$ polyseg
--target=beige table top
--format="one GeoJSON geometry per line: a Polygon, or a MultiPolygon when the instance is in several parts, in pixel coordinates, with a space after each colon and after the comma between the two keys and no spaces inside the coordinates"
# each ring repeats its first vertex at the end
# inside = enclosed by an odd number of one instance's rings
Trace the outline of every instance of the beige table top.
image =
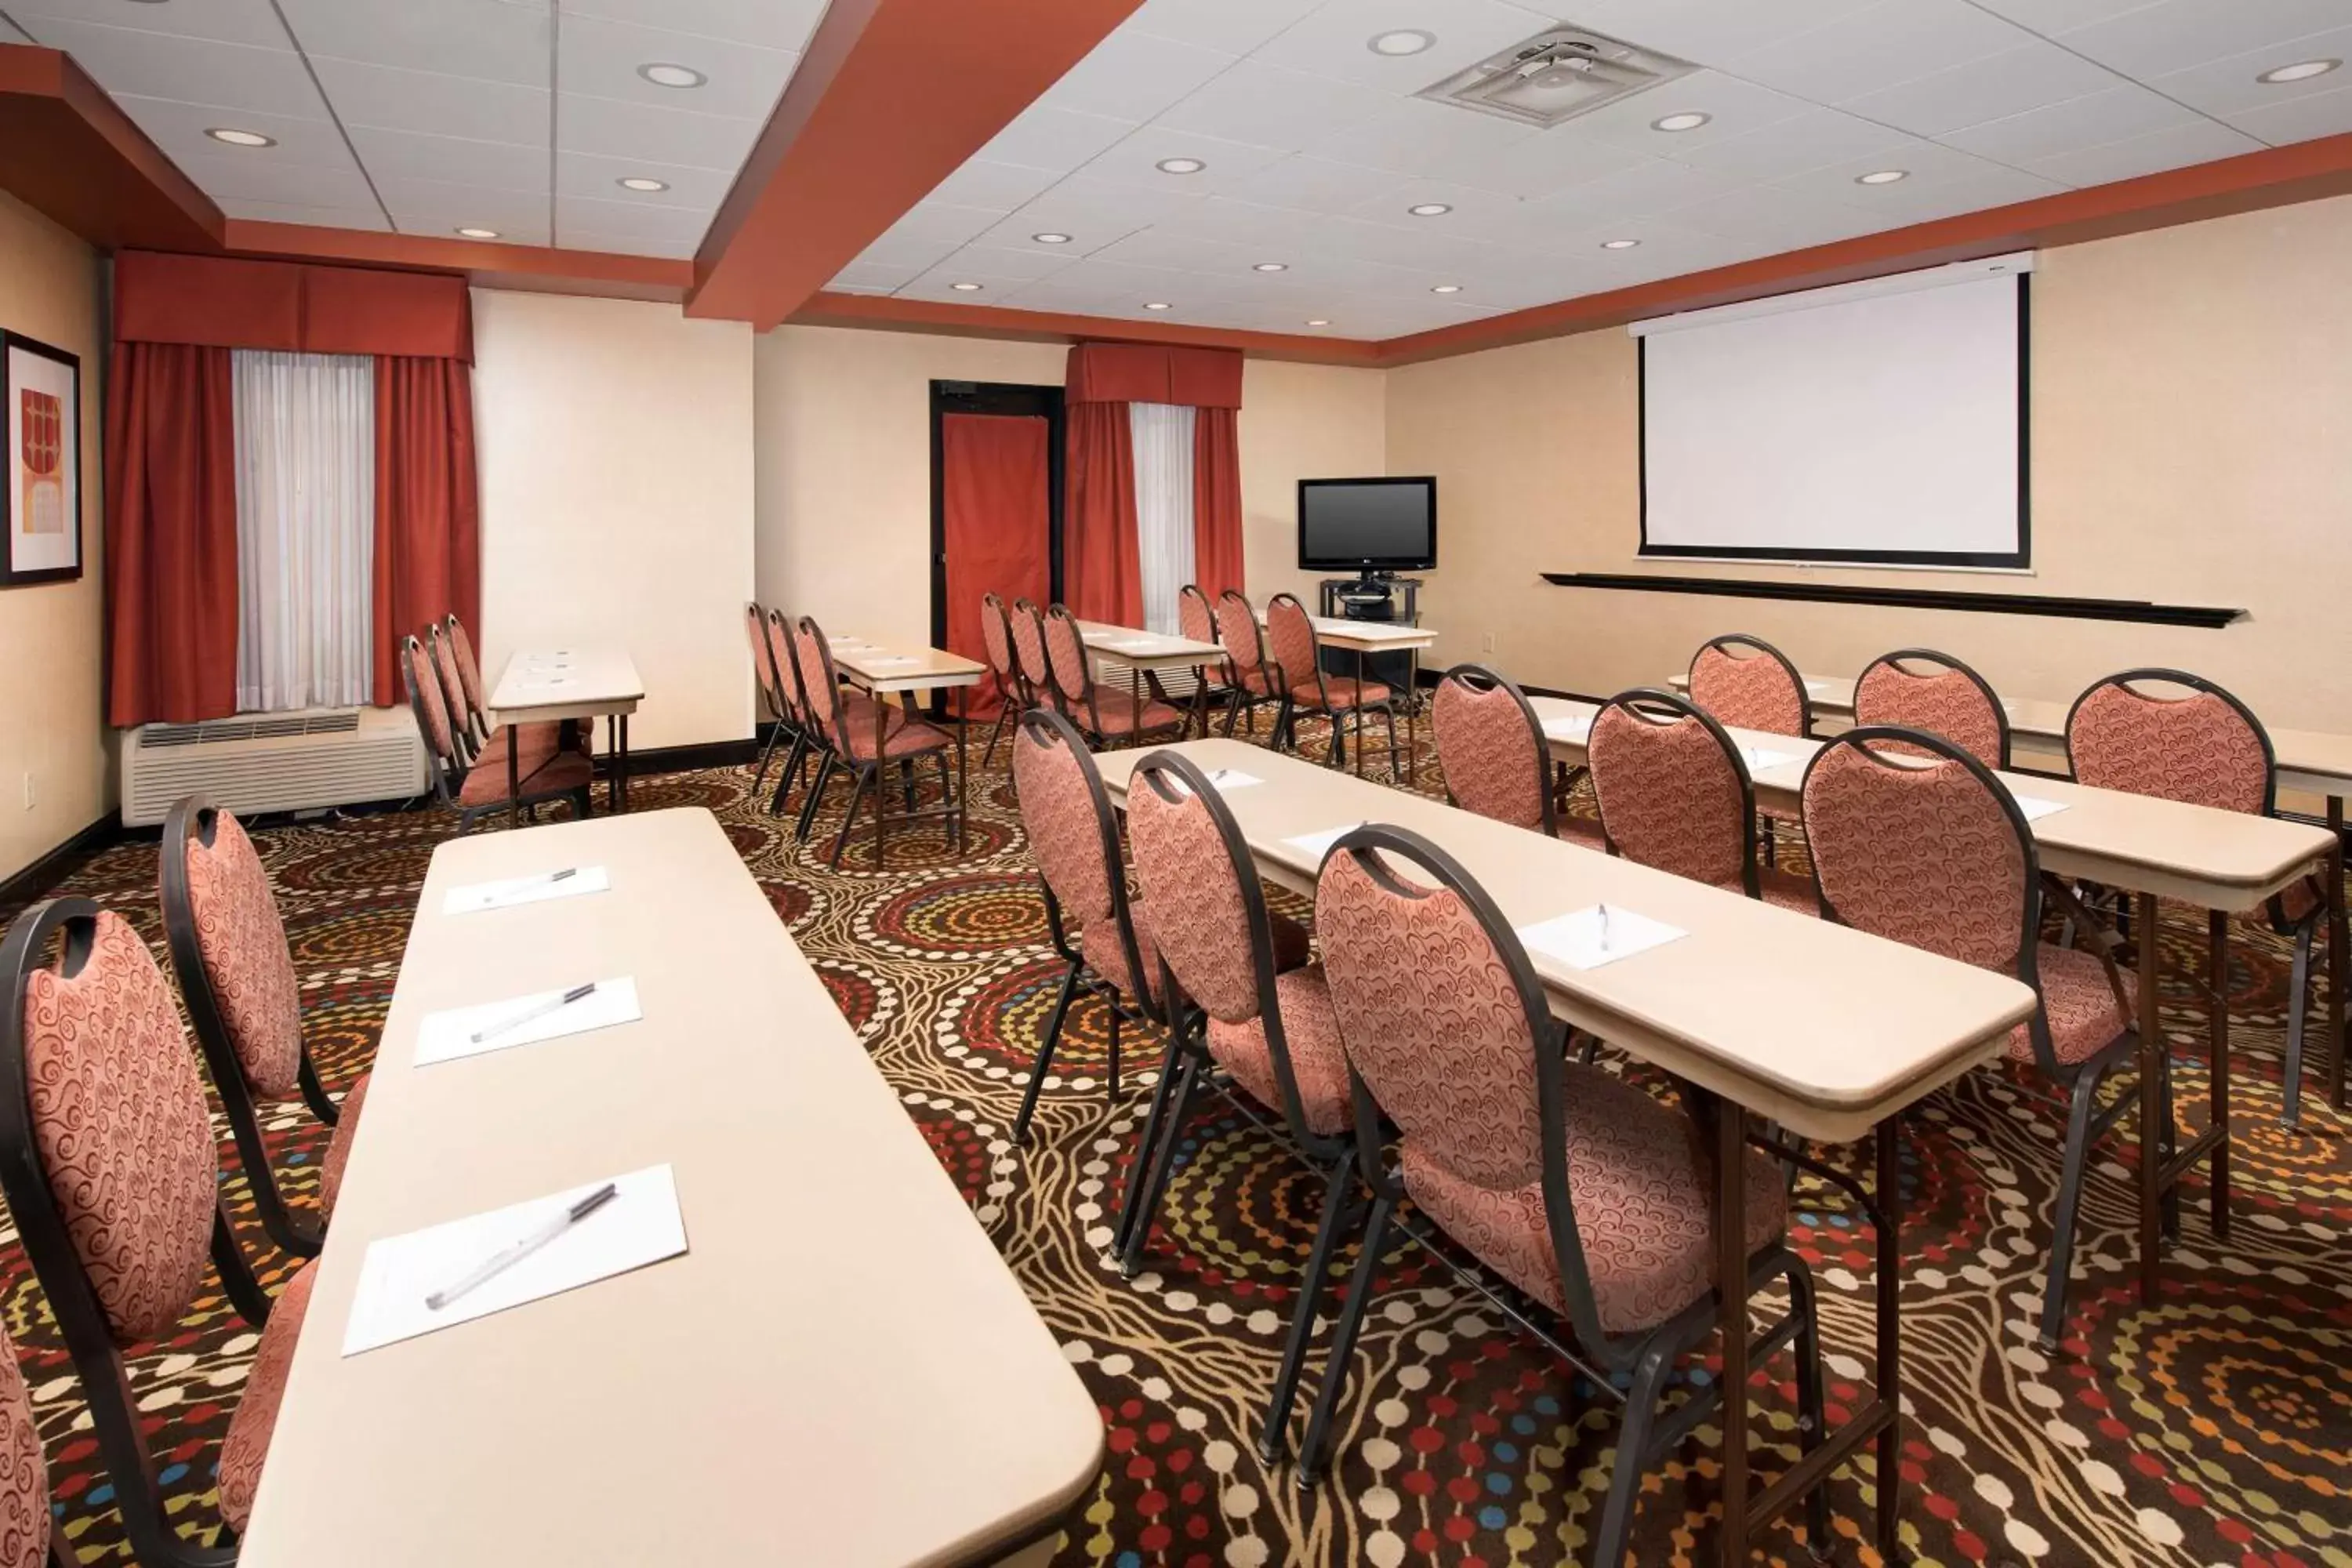
{"type": "MultiPolygon", "coordinates": [[[[2273,750],[2279,787],[2326,796],[2352,793],[2352,735],[2266,728],[2273,750]]],[[[2071,702],[2000,698],[2014,735],[2063,749],[2071,702]]],[[[1853,712],[1853,679],[1804,676],[1813,707],[1818,711],[1850,720],[1853,712]]],[[[1686,689],[1687,673],[1672,678],[1675,690],[1686,689]]]]}
{"type": "Polygon", "coordinates": [[[709,812],[687,808],[460,838],[436,850],[407,945],[373,1079],[242,1555],[247,1568],[580,1568],[585,1564],[806,1563],[842,1567],[945,1563],[1000,1553],[1046,1525],[1096,1480],[1105,1437],[1095,1402],[709,812]],[[690,1252],[671,1261],[346,1360],[339,1351],[368,1242],[666,1161],[673,1164],[690,1252]],[[636,979],[641,1022],[419,1069],[409,1065],[421,1017],[429,1011],[625,973],[636,979]],[[439,912],[447,888],[570,865],[608,867],[611,891],[453,917],[439,912]],[[908,1463],[910,1422],[953,1464],[908,1463]]]}
{"type": "Polygon", "coordinates": [[[520,650],[509,658],[488,703],[499,724],[633,713],[645,695],[643,681],[627,651],[617,647],[583,643],[557,647],[520,650]]]}
{"type": "Polygon", "coordinates": [[[876,644],[855,637],[834,637],[830,647],[836,668],[853,683],[871,692],[883,693],[971,686],[979,683],[989,675],[989,666],[947,650],[925,647],[905,647],[876,644]]]}
{"type": "MultiPolygon", "coordinates": [[[[1433,645],[1438,634],[1429,627],[1393,622],[1381,622],[1336,617],[1310,616],[1320,642],[1328,647],[1371,652],[1419,649],[1433,645]]],[[[1265,612],[1262,606],[1256,614],[1262,625],[1265,620],[1265,612]]]]}
{"type": "MultiPolygon", "coordinates": [[[[2324,865],[2330,842],[2322,827],[2082,785],[2040,775],[2011,773],[2000,775],[2016,795],[2066,802],[2068,807],[2029,823],[2044,870],[2231,912],[2251,910],[2300,877],[2324,865]]],[[[1799,816],[1804,770],[1823,742],[1736,729],[1727,731],[1738,743],[1788,753],[1793,760],[1752,772],[1759,805],[1790,817],[1799,816]]],[[[1595,705],[1563,699],[1530,698],[1540,721],[1575,718],[1589,723],[1595,705]]],[[[1584,741],[1547,732],[1549,750],[1558,761],[1582,763],[1584,741]]]]}
{"type": "Polygon", "coordinates": [[[1107,623],[1080,620],[1076,624],[1086,648],[1105,659],[1144,669],[1191,668],[1223,659],[1226,655],[1220,645],[1107,623]]]}
{"type": "MultiPolygon", "coordinates": [[[[1559,1016],[1811,1138],[1851,1141],[1897,1110],[2000,1053],[2007,1031],[2031,1013],[2033,994],[2021,982],[1494,821],[1412,794],[1237,741],[1203,740],[1169,748],[1193,756],[1203,769],[1232,768],[1265,781],[1223,793],[1265,877],[1296,890],[1310,893],[1319,861],[1286,839],[1371,819],[1421,832],[1458,858],[1517,928],[1602,902],[1684,929],[1685,938],[1583,973],[1531,953],[1559,1016]]],[[[1106,784],[1120,802],[1139,751],[1097,756],[1106,784]]]]}

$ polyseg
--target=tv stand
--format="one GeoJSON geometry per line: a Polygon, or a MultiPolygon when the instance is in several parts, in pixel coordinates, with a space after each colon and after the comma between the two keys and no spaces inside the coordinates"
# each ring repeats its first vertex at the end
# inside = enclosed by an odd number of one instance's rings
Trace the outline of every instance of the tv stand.
{"type": "MultiPolygon", "coordinates": [[[[1369,573],[1354,577],[1323,579],[1319,584],[1320,614],[1324,616],[1418,626],[1417,595],[1423,579],[1369,573]]],[[[1408,705],[1418,700],[1413,688],[1419,659],[1418,652],[1379,652],[1364,656],[1368,676],[1387,685],[1408,705]]],[[[1351,677],[1359,672],[1358,656],[1339,649],[1324,650],[1325,672],[1337,677],[1351,677]]]]}

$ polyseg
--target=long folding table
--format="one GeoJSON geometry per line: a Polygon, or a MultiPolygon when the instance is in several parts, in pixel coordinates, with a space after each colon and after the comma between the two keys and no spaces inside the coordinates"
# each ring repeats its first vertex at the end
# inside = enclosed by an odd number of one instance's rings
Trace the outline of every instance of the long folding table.
{"type": "MultiPolygon", "coordinates": [[[[940,815],[947,824],[950,841],[960,850],[963,845],[968,806],[968,698],[970,690],[989,676],[989,666],[947,650],[934,647],[899,647],[879,645],[857,637],[835,636],[829,640],[832,656],[839,674],[880,701],[896,693],[908,707],[911,720],[914,694],[926,691],[953,694],[956,759],[954,800],[937,809],[898,813],[895,820],[903,823],[940,815]]],[[[883,868],[887,826],[891,820],[885,791],[877,782],[877,869],[883,868]]],[[[882,717],[877,712],[874,749],[880,753],[882,717]]]]}
{"type": "Polygon", "coordinates": [[[507,764],[509,803],[520,799],[518,725],[577,719],[591,724],[600,715],[607,720],[608,808],[616,813],[627,809],[628,721],[646,695],[643,681],[625,649],[583,642],[567,647],[520,650],[509,658],[488,700],[494,721],[508,730],[507,764]]]}

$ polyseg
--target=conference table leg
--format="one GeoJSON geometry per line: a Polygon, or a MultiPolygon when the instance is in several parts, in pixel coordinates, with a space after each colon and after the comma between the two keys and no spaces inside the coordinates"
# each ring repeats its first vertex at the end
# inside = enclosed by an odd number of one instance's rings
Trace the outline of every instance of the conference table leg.
{"type": "MultiPolygon", "coordinates": [[[[1354,741],[1355,770],[1360,779],[1365,776],[1362,699],[1368,677],[1368,650],[1360,647],[1356,651],[1357,700],[1353,708],[1356,718],[1354,741]]],[[[1333,740],[1336,744],[1339,725],[1339,715],[1335,711],[1331,716],[1333,740]]]]}
{"type": "Polygon", "coordinates": [[[2218,909],[2209,911],[2210,1104],[2209,1128],[2198,1143],[2210,1142],[2210,1206],[2211,1229],[2217,1241],[2229,1238],[2230,1121],[2231,1118],[2228,984],[2230,914],[2218,909]]]}
{"type": "Polygon", "coordinates": [[[2140,892],[2135,897],[2135,934],[2138,948],[2137,1087],[2139,1100],[2138,1132],[2140,1155],[2138,1233],[2140,1300],[2145,1303],[2156,1300],[2160,1287],[2160,1234],[2165,1146],[2170,1142],[2161,1127],[2167,1113],[2162,1092],[2165,1045],[2159,1029],[2158,997],[2159,976],[2158,900],[2153,893],[2140,892]]]}
{"type": "Polygon", "coordinates": [[[2347,975],[2352,973],[2352,943],[2347,943],[2346,868],[2343,843],[2344,797],[2334,794],[2327,797],[2327,822],[2332,845],[2327,863],[2327,996],[2328,1100],[2338,1111],[2347,1108],[2347,975]]]}
{"type": "Polygon", "coordinates": [[[955,689],[957,757],[956,762],[956,797],[950,842],[954,850],[960,854],[966,846],[968,799],[967,750],[968,742],[968,702],[969,686],[959,685],[955,689]]]}
{"type": "Polygon", "coordinates": [[[520,783],[518,749],[519,742],[519,731],[517,725],[509,724],[505,727],[508,743],[507,761],[507,780],[509,786],[507,815],[509,827],[520,824],[520,783]]]}
{"type": "Polygon", "coordinates": [[[1744,1223],[1746,1198],[1746,1109],[1718,1096],[1714,1103],[1716,1190],[1713,1215],[1721,1346],[1720,1390],[1722,1531],[1718,1558],[1724,1568],[1740,1568],[1748,1561],[1748,1467],[1749,1316],[1744,1223]]]}

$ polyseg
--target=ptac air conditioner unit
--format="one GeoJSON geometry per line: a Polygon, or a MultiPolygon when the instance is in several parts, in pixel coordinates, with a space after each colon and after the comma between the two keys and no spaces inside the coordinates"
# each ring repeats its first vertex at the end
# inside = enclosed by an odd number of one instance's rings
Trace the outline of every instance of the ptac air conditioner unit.
{"type": "Polygon", "coordinates": [[[424,751],[410,710],[369,708],[245,715],[195,723],[150,723],[121,732],[122,822],[131,827],[160,824],[178,799],[197,793],[242,816],[312,809],[415,796],[426,789],[424,751]]]}

